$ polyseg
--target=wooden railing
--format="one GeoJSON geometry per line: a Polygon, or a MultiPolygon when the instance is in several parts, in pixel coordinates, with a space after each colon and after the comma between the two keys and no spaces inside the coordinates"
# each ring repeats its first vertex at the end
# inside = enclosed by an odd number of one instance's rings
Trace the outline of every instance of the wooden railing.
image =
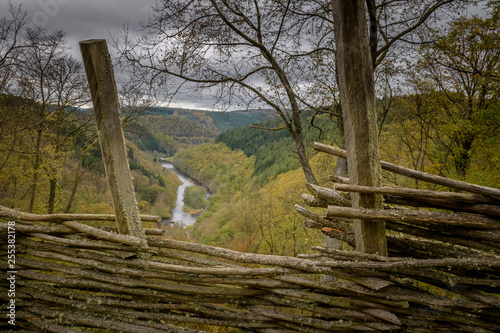
{"type": "MultiPolygon", "coordinates": [[[[0,267],[8,276],[2,280],[0,297],[8,306],[1,307],[2,329],[31,332],[76,332],[105,330],[109,332],[173,332],[214,331],[219,327],[261,332],[403,331],[408,332],[500,332],[500,190],[451,180],[402,168],[386,162],[381,163],[381,168],[472,193],[416,191],[408,189],[337,184],[330,188],[308,185],[311,194],[304,194],[304,201],[315,209],[296,206],[297,211],[306,217],[305,224],[352,246],[356,244],[352,221],[360,220],[386,227],[388,256],[315,247],[316,252],[296,258],[246,253],[170,239],[161,229],[142,227],[145,221],[158,221],[157,217],[139,216],[125,153],[111,63],[104,41],[86,41],[81,44],[93,99],[101,145],[116,215],[92,215],[70,214],[35,215],[0,207],[0,230],[2,237],[0,267]],[[349,192],[384,194],[386,209],[352,209],[349,192]],[[115,226],[101,226],[108,219],[116,222],[115,226]],[[453,212],[430,211],[430,207],[453,212]],[[408,207],[425,207],[422,211],[408,207]]],[[[316,149],[345,157],[346,152],[317,143],[316,149]]],[[[341,184],[345,179],[332,177],[341,184]]]]}
{"type": "MultiPolygon", "coordinates": [[[[263,332],[300,332],[383,331],[432,332],[440,331],[493,332],[500,330],[500,226],[498,197],[454,192],[419,191],[392,187],[370,188],[336,183],[332,188],[309,186],[311,194],[304,195],[305,203],[323,208],[323,214],[296,205],[297,210],[306,217],[305,224],[354,246],[353,219],[366,217],[386,221],[389,257],[315,247],[316,252],[295,258],[247,253],[170,239],[161,229],[145,228],[147,247],[139,237],[118,234],[115,227],[95,227],[87,220],[113,220],[111,215],[29,214],[0,207],[0,229],[3,235],[14,223],[16,238],[16,328],[30,331],[69,332],[96,329],[126,332],[177,332],[212,331],[217,327],[263,332]],[[349,191],[368,191],[383,194],[387,205],[384,210],[353,209],[349,207],[349,191]],[[451,208],[456,211],[463,208],[467,213],[409,209],[412,205],[451,208]],[[481,207],[483,214],[471,214],[471,208],[481,207]]],[[[4,255],[0,263],[3,272],[10,269],[4,255]]],[[[155,221],[155,217],[141,216],[142,220],[155,221]]],[[[9,302],[8,293],[2,293],[1,298],[9,302]]],[[[7,244],[2,243],[2,253],[7,253],[7,244]]]]}

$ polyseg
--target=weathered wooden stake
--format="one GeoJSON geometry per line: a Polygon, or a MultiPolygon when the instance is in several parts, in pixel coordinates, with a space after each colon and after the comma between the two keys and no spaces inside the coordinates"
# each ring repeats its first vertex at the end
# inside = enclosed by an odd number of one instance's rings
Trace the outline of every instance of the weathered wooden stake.
{"type": "MultiPolygon", "coordinates": [[[[338,81],[342,106],[345,133],[350,184],[380,187],[380,162],[375,104],[375,94],[372,63],[367,30],[365,0],[332,0],[332,7],[334,15],[334,31],[336,40],[338,81]]],[[[364,220],[355,220],[354,225],[357,251],[387,255],[385,226],[383,221],[364,220]]],[[[377,194],[354,194],[352,198],[354,208],[382,208],[382,196],[377,194]]]]}
{"type": "Polygon", "coordinates": [[[120,117],[120,111],[113,69],[109,52],[105,40],[87,40],[80,42],[80,47],[92,97],[98,132],[108,183],[112,194],[117,224],[119,233],[138,237],[143,240],[143,246],[147,246],[144,230],[140,219],[129,167],[124,138],[120,117]]]}

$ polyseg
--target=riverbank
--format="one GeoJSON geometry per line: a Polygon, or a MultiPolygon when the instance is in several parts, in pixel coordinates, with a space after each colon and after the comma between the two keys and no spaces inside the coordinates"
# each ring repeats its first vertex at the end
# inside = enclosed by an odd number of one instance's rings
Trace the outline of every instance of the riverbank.
{"type": "MultiPolygon", "coordinates": [[[[160,161],[162,166],[170,171],[176,175],[182,183],[178,188],[176,196],[177,198],[173,209],[170,217],[162,220],[161,224],[166,224],[175,223],[180,225],[187,226],[193,225],[196,221],[197,217],[201,215],[206,209],[197,209],[199,210],[184,209],[185,205],[184,200],[185,192],[187,188],[197,185],[198,182],[182,172],[174,166],[171,162],[167,160],[162,158],[160,161]]],[[[209,191],[205,192],[206,197],[210,196],[209,191]]]]}

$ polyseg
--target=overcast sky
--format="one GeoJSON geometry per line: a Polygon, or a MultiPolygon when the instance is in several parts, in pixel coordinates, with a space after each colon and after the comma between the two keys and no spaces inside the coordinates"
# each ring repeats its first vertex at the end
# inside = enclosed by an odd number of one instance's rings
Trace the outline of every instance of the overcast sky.
{"type": "MultiPolygon", "coordinates": [[[[151,8],[156,4],[156,0],[10,0],[14,6],[21,4],[23,9],[33,18],[29,26],[38,26],[46,28],[49,33],[58,30],[63,30],[66,34],[66,40],[73,58],[81,59],[78,41],[90,39],[106,39],[111,53],[113,53],[111,41],[112,36],[116,36],[127,22],[132,29],[139,29],[141,22],[146,22],[152,12],[151,8]]],[[[182,95],[170,106],[188,108],[212,109],[212,101],[208,98],[204,99],[182,95]]],[[[0,17],[8,16],[9,0],[0,0],[0,17]]],[[[115,76],[120,80],[119,68],[115,68],[115,76]]]]}
{"type": "MultiPolygon", "coordinates": [[[[152,12],[152,6],[156,5],[156,0],[10,0],[13,5],[22,4],[23,9],[27,11],[32,18],[30,25],[44,27],[49,33],[58,30],[63,30],[66,34],[66,40],[73,58],[81,59],[78,42],[87,39],[106,39],[112,55],[113,51],[111,40],[112,36],[117,36],[124,24],[128,23],[131,29],[140,29],[140,22],[147,22],[149,16],[152,12]]],[[[206,109],[212,109],[213,100],[209,97],[192,97],[182,94],[170,105],[176,107],[206,109]]],[[[8,16],[9,0],[5,0],[0,0],[0,17],[8,16]]],[[[115,75],[118,81],[125,77],[120,73],[120,69],[115,67],[115,75]]],[[[482,6],[471,7],[471,12],[481,13],[482,6]]]]}

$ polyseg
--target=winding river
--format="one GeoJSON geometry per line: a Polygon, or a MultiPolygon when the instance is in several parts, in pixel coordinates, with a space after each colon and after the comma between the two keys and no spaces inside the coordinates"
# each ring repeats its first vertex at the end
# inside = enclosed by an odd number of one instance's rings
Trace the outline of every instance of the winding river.
{"type": "MultiPolygon", "coordinates": [[[[197,218],[200,214],[191,215],[183,211],[184,201],[184,195],[186,188],[196,185],[196,181],[180,171],[171,163],[164,160],[163,159],[161,163],[164,168],[166,168],[176,175],[182,183],[178,188],[176,196],[177,196],[176,202],[174,207],[170,218],[162,220],[161,224],[176,223],[181,224],[185,226],[189,226],[195,223],[197,218]]],[[[206,192],[207,199],[210,196],[210,192],[206,192]]]]}

